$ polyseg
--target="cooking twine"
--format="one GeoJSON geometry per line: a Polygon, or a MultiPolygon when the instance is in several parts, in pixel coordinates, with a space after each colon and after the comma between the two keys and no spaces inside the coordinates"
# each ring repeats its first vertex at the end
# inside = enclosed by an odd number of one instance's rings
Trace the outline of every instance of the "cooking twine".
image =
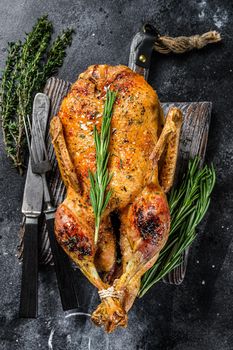
{"type": "Polygon", "coordinates": [[[100,290],[99,289],[98,293],[101,300],[109,297],[121,299],[123,295],[123,293],[124,292],[115,290],[114,286],[112,286],[106,289],[100,290]]]}
{"type": "Polygon", "coordinates": [[[172,37],[168,36],[158,36],[154,45],[154,50],[162,54],[167,54],[171,53],[180,54],[187,52],[194,49],[200,49],[204,47],[209,44],[214,43],[221,41],[221,36],[219,32],[215,31],[210,31],[200,35],[195,35],[187,37],[185,36],[172,37]]]}

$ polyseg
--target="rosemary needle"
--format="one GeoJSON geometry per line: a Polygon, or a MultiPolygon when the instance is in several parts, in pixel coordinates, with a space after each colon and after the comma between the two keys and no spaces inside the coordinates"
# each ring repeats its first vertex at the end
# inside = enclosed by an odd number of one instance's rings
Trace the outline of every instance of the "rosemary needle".
{"type": "Polygon", "coordinates": [[[94,138],[96,150],[96,170],[94,174],[89,170],[89,176],[91,185],[90,194],[90,198],[94,213],[95,217],[95,228],[94,241],[97,245],[101,217],[108,203],[111,196],[111,190],[105,191],[112,177],[109,173],[107,168],[109,157],[108,149],[110,140],[111,122],[113,106],[117,95],[117,93],[108,89],[107,91],[102,120],[101,130],[99,134],[96,127],[94,127],[94,138]]]}
{"type": "Polygon", "coordinates": [[[161,251],[158,259],[152,268],[145,273],[141,281],[141,288],[138,296],[141,297],[156,283],[160,280],[172,270],[181,263],[182,254],[192,243],[196,236],[196,228],[197,226],[203,218],[209,206],[210,198],[215,182],[215,171],[212,164],[209,168],[206,164],[202,169],[199,168],[200,162],[199,158],[195,156],[194,160],[189,161],[188,170],[180,186],[177,188],[172,189],[168,199],[171,217],[171,226],[168,240],[165,246],[161,251]]]}

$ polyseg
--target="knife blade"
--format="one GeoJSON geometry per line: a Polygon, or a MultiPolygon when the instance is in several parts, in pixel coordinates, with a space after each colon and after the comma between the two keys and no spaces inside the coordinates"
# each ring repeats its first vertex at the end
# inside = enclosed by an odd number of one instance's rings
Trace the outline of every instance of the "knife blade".
{"type": "MultiPolygon", "coordinates": [[[[21,283],[20,305],[19,310],[19,316],[23,318],[36,318],[38,310],[38,219],[42,211],[43,199],[43,185],[41,176],[33,173],[31,167],[31,161],[29,157],[28,169],[27,173],[23,197],[22,212],[25,217],[24,248],[23,253],[23,261],[21,283]]],[[[39,118],[42,122],[42,131],[45,135],[46,128],[49,111],[49,99],[45,100],[42,95],[44,95],[39,93],[35,97],[33,105],[32,122],[32,134],[35,126],[33,122],[34,118],[39,118]]],[[[34,151],[33,141],[31,147],[34,151]]]]}
{"type": "MultiPolygon", "coordinates": [[[[37,216],[41,215],[43,200],[43,185],[42,181],[41,176],[33,173],[31,167],[31,161],[29,157],[29,162],[26,179],[24,191],[22,209],[22,213],[27,217],[38,215],[37,216]]],[[[45,94],[41,93],[37,93],[34,99],[33,105],[32,122],[32,134],[35,126],[34,121],[35,119],[39,120],[41,127],[43,137],[45,137],[46,128],[49,114],[49,109],[50,105],[49,98],[45,94]]],[[[33,142],[31,148],[35,153],[35,147],[33,142]]],[[[43,153],[42,149],[38,151],[41,152],[41,156],[43,153]]]]}

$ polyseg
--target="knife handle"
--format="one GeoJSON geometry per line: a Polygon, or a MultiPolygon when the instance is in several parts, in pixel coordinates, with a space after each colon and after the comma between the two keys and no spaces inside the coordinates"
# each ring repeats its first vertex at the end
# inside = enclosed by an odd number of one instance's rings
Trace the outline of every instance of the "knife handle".
{"type": "Polygon", "coordinates": [[[24,318],[36,318],[38,309],[38,218],[26,218],[24,238],[23,262],[22,269],[21,289],[20,302],[19,313],[19,317],[24,318]]]}
{"type": "Polygon", "coordinates": [[[45,212],[47,226],[51,249],[53,257],[56,275],[63,309],[65,311],[77,308],[79,307],[79,304],[75,288],[73,270],[71,266],[70,261],[67,255],[60,246],[57,241],[55,237],[54,230],[54,213],[45,212]]]}

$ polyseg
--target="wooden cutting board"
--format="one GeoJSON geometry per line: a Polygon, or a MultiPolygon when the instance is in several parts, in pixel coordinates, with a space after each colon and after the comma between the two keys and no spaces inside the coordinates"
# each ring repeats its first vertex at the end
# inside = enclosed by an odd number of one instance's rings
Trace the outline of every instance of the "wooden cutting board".
{"type": "MultiPolygon", "coordinates": [[[[162,103],[162,106],[165,116],[171,106],[175,106],[181,109],[183,116],[183,123],[181,132],[180,141],[178,160],[176,172],[176,180],[180,179],[187,168],[188,160],[196,155],[199,155],[203,163],[205,155],[209,129],[212,106],[212,102],[169,102],[167,103],[162,103]]],[[[49,181],[52,196],[55,206],[59,205],[63,200],[65,196],[65,187],[61,179],[55,155],[49,134],[48,134],[46,139],[48,152],[52,165],[49,181]]],[[[49,120],[58,112],[62,100],[68,92],[71,85],[70,83],[60,79],[52,77],[47,82],[44,91],[48,96],[50,98],[51,104],[49,120]]],[[[40,264],[47,264],[52,263],[52,257],[50,249],[48,236],[46,228],[45,222],[42,222],[41,231],[40,264]]],[[[178,276],[185,274],[186,264],[185,262],[182,266],[175,271],[178,276]]],[[[176,283],[176,278],[173,273],[167,276],[164,282],[176,283]]],[[[177,283],[178,285],[181,281],[180,277],[177,277],[177,283]]],[[[183,258],[187,260],[188,250],[183,258]]],[[[22,240],[21,238],[20,251],[22,253],[22,240]]],[[[21,229],[22,234],[23,236],[23,229],[21,229]]]]}
{"type": "MultiPolygon", "coordinates": [[[[178,180],[186,169],[188,160],[196,155],[199,155],[203,162],[205,155],[211,115],[212,103],[210,102],[175,102],[173,103],[162,103],[162,107],[164,111],[165,115],[171,106],[176,106],[182,110],[184,120],[181,133],[176,177],[178,180]]],[[[71,85],[71,83],[53,77],[48,80],[46,85],[44,91],[49,97],[51,101],[50,118],[57,114],[62,100],[67,93],[71,85]]],[[[63,201],[65,194],[65,188],[61,180],[59,171],[50,137],[48,134],[47,143],[49,155],[52,162],[52,170],[50,178],[50,187],[55,206],[63,201]]],[[[42,236],[43,234],[43,243],[41,249],[41,262],[45,264],[51,262],[51,256],[47,234],[45,225],[43,225],[42,236]]]]}

